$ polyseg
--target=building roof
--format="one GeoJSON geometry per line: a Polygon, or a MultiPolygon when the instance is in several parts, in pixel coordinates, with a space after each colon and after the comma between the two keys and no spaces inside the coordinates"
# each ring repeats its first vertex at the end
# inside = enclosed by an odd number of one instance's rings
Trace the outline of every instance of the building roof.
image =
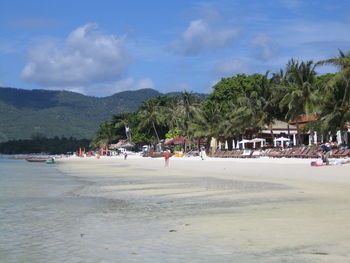
{"type": "Polygon", "coordinates": [[[305,124],[311,121],[313,121],[317,120],[317,115],[315,114],[313,114],[308,116],[306,115],[302,115],[297,119],[290,122],[290,124],[296,124],[298,122],[300,124],[305,124]]]}
{"type": "Polygon", "coordinates": [[[185,137],[180,136],[169,140],[164,143],[164,145],[172,145],[172,144],[176,145],[180,144],[184,144],[185,141],[185,137]]]}
{"type": "MultiPolygon", "coordinates": [[[[288,123],[286,122],[281,121],[277,120],[271,125],[263,127],[264,130],[288,130],[288,123]]],[[[297,130],[297,127],[295,125],[289,124],[289,129],[292,130],[297,130]]]]}

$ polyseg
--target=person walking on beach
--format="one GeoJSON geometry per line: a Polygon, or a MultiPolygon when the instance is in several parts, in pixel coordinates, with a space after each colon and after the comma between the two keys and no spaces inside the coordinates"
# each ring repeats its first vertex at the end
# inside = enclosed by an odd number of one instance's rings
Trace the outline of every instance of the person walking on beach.
{"type": "Polygon", "coordinates": [[[126,151],[124,153],[124,160],[127,160],[127,157],[128,155],[126,151]]]}
{"type": "Polygon", "coordinates": [[[170,151],[166,151],[164,154],[165,162],[165,167],[168,167],[169,163],[169,160],[171,156],[170,151]]]}
{"type": "Polygon", "coordinates": [[[200,152],[200,156],[202,160],[205,160],[206,156],[206,152],[204,148],[202,148],[200,152]]]}
{"type": "Polygon", "coordinates": [[[329,165],[329,158],[331,155],[331,150],[328,145],[322,144],[321,146],[322,150],[322,154],[321,157],[324,164],[329,165]]]}

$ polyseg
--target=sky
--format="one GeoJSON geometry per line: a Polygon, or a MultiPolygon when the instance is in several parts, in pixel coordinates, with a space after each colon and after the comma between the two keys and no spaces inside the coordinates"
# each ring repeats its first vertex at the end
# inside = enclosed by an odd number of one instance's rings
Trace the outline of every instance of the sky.
{"type": "MultiPolygon", "coordinates": [[[[206,1],[184,0],[169,1],[159,0],[138,1],[100,0],[50,0],[44,1],[38,0],[2,1],[0,9],[0,87],[11,87],[25,89],[37,89],[68,90],[99,97],[108,96],[121,91],[152,88],[164,93],[184,90],[203,93],[210,93],[213,87],[221,78],[243,73],[247,74],[273,72],[285,67],[289,59],[317,61],[338,56],[338,48],[345,52],[350,51],[350,0],[226,0],[206,1]]],[[[330,67],[321,67],[316,70],[321,74],[337,70],[330,67]]]]}

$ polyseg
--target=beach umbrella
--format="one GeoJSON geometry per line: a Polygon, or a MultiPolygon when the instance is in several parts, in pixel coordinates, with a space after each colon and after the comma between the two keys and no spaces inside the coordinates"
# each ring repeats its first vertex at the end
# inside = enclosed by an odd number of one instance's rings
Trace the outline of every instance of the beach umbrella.
{"type": "Polygon", "coordinates": [[[338,145],[342,144],[341,131],[337,131],[336,138],[337,136],[337,141],[338,145]]]}
{"type": "Polygon", "coordinates": [[[232,140],[232,149],[235,149],[235,140],[232,140]]]}
{"type": "Polygon", "coordinates": [[[261,147],[263,147],[264,143],[266,140],[267,139],[259,138],[255,138],[252,140],[253,144],[253,148],[257,147],[255,146],[257,145],[255,144],[260,142],[261,143],[261,147]]]}
{"type": "Polygon", "coordinates": [[[241,144],[242,145],[242,149],[245,149],[245,145],[246,143],[250,143],[252,141],[249,140],[243,139],[237,143],[239,144],[237,145],[241,144]]]}
{"type": "Polygon", "coordinates": [[[280,142],[281,144],[281,148],[284,144],[284,142],[288,142],[291,140],[289,138],[281,137],[276,139],[275,140],[275,148],[277,146],[277,142],[280,142]]]}
{"type": "Polygon", "coordinates": [[[218,149],[221,150],[221,143],[222,142],[218,141],[218,149]]]}
{"type": "Polygon", "coordinates": [[[310,132],[309,137],[309,145],[311,145],[312,135],[310,132]]]}
{"type": "Polygon", "coordinates": [[[293,134],[293,145],[296,146],[296,134],[293,134]]]}
{"type": "Polygon", "coordinates": [[[225,149],[228,150],[228,143],[226,139],[225,144],[225,149]]]}
{"type": "Polygon", "coordinates": [[[317,132],[315,130],[314,135],[314,143],[317,144],[317,132]]]}

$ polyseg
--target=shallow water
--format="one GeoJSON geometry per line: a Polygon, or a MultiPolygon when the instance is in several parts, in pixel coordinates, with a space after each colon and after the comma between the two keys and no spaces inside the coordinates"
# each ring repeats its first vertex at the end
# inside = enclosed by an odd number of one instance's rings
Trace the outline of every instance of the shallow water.
{"type": "Polygon", "coordinates": [[[44,163],[31,163],[20,161],[0,159],[0,262],[97,262],[97,258],[87,258],[93,247],[86,246],[84,240],[85,218],[91,215],[98,215],[108,208],[108,202],[101,198],[80,197],[74,194],[75,190],[90,184],[76,178],[63,175],[51,166],[44,163]]]}
{"type": "MultiPolygon", "coordinates": [[[[153,173],[153,169],[141,170],[123,165],[114,164],[113,175],[96,176],[91,172],[87,177],[77,169],[70,171],[69,176],[55,169],[55,165],[0,159],[0,262],[130,262],[258,262],[295,262],[295,254],[303,254],[310,248],[303,246],[291,247],[287,250],[282,249],[278,250],[262,251],[254,248],[254,240],[247,239],[246,249],[242,250],[242,243],[234,236],[221,235],[226,223],[228,230],[242,215],[242,210],[255,214],[259,206],[268,205],[273,209],[281,204],[299,202],[301,198],[279,197],[264,197],[264,192],[288,190],[288,186],[274,183],[220,179],[215,177],[174,177],[153,173]],[[239,199],[227,198],[226,193],[262,193],[259,198],[239,199]],[[183,195],[187,189],[191,195],[190,199],[183,195]],[[137,176],[141,172],[148,172],[149,176],[137,176]],[[214,229],[205,229],[202,224],[208,224],[214,229]],[[150,191],[155,194],[141,195],[144,191],[150,191]],[[126,177],[123,173],[123,169],[130,171],[126,177]],[[218,214],[223,221],[215,221],[218,214]],[[201,194],[196,196],[196,190],[201,194]],[[219,231],[215,232],[216,226],[219,231]]],[[[297,262],[311,262],[301,258],[297,262]]],[[[243,223],[239,228],[248,227],[243,223]]],[[[237,233],[246,229],[237,229],[237,233]]]]}

